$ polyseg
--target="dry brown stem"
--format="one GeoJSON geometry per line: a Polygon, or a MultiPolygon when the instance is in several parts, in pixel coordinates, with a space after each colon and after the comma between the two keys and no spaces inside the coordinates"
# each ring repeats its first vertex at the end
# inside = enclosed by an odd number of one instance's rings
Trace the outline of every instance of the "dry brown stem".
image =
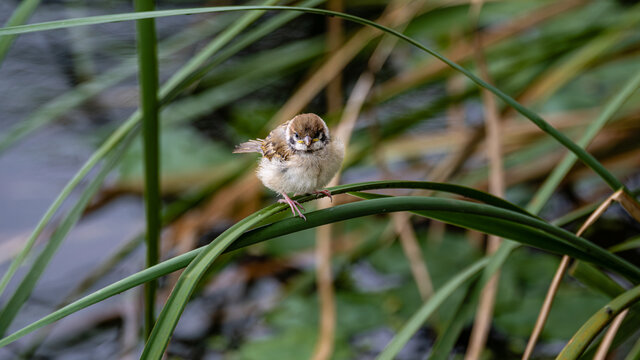
{"type": "Polygon", "coordinates": [[[636,221],[640,222],[640,207],[637,201],[632,198],[628,193],[621,191],[616,199],[616,201],[620,202],[623,207],[636,221]]]}
{"type": "MultiPolygon", "coordinates": [[[[335,53],[343,43],[344,34],[343,27],[343,19],[336,17],[327,17],[327,49],[330,54],[335,53]]],[[[342,74],[338,73],[327,85],[326,93],[328,113],[337,113],[342,106],[343,99],[342,82],[342,74]]],[[[329,0],[327,4],[328,9],[333,11],[344,12],[344,7],[343,0],[329,0]]]]}
{"type": "Polygon", "coordinates": [[[593,360],[606,360],[607,353],[622,322],[628,313],[629,309],[626,309],[617,316],[612,322],[604,336],[602,341],[595,354],[593,360]]]}
{"type": "Polygon", "coordinates": [[[319,337],[317,341],[312,359],[317,360],[330,359],[333,350],[335,334],[336,314],[334,290],[332,282],[331,263],[331,256],[332,250],[331,245],[332,233],[332,226],[326,225],[317,228],[316,233],[316,268],[317,266],[316,279],[321,309],[320,314],[320,322],[319,337]]]}
{"type": "MultiPolygon", "coordinates": [[[[138,333],[141,326],[141,320],[138,315],[141,313],[141,309],[138,308],[140,304],[136,304],[136,293],[124,297],[120,307],[122,321],[121,342],[122,344],[119,356],[120,360],[132,360],[136,358],[134,351],[135,348],[138,344],[138,333]]],[[[141,296],[142,291],[137,291],[141,296]]]]}
{"type": "MultiPolygon", "coordinates": [[[[489,162],[489,193],[503,198],[505,190],[500,129],[500,123],[498,107],[495,98],[488,90],[482,89],[483,110],[485,121],[485,128],[487,136],[487,155],[489,162]]],[[[465,360],[474,360],[479,359],[486,342],[491,325],[500,272],[496,272],[487,283],[481,293],[468,347],[465,356],[465,360]]],[[[492,82],[484,55],[482,34],[475,30],[474,45],[474,58],[480,72],[481,78],[490,83],[492,82]]],[[[477,25],[480,12],[483,2],[479,0],[473,2],[470,11],[471,22],[477,25]]],[[[501,238],[491,235],[488,238],[487,254],[492,254],[498,249],[501,243],[501,238]]]]}
{"type": "MultiPolygon", "coordinates": [[[[316,234],[316,250],[315,255],[317,272],[316,273],[316,280],[318,287],[320,310],[320,325],[318,339],[312,356],[313,360],[322,360],[329,359],[333,351],[335,334],[336,314],[331,268],[332,248],[331,244],[332,236],[332,225],[317,227],[316,234]]],[[[343,32],[342,19],[328,16],[327,21],[328,28],[327,41],[328,53],[334,58],[343,42],[343,32]]],[[[336,113],[342,106],[342,74],[338,72],[329,82],[326,89],[327,109],[328,113],[336,113]]],[[[329,0],[328,5],[329,10],[342,11],[344,6],[342,0],[329,0]]],[[[307,102],[311,99],[302,101],[307,102]]]]}
{"type": "Polygon", "coordinates": [[[563,256],[555,274],[544,301],[535,325],[528,343],[522,358],[524,360],[529,359],[532,353],[538,338],[542,331],[552,305],[559,286],[570,261],[570,257],[566,256],[563,256]]]}
{"type": "MultiPolygon", "coordinates": [[[[319,338],[316,344],[312,358],[316,360],[324,360],[330,358],[333,348],[335,333],[335,318],[336,314],[331,269],[331,259],[332,249],[331,245],[332,233],[332,225],[325,225],[317,229],[316,240],[317,282],[321,308],[319,338]]],[[[334,137],[341,140],[347,147],[363,104],[371,89],[375,78],[375,73],[379,71],[389,55],[394,42],[390,44],[388,40],[383,39],[370,59],[368,69],[359,78],[347,101],[342,117],[334,133],[334,137]]],[[[278,122],[298,112],[302,104],[311,100],[311,94],[316,92],[320,89],[307,81],[303,87],[290,100],[275,118],[278,122]]],[[[399,4],[395,1],[384,11],[389,14],[392,23],[408,21],[412,17],[411,11],[416,11],[418,7],[421,7],[422,1],[416,1],[407,6],[400,6],[399,10],[393,8],[399,4]]],[[[348,47],[349,41],[330,59],[328,63],[335,59],[348,61],[350,58],[339,52],[344,49],[353,50],[359,44],[353,44],[348,47]]],[[[326,72],[335,70],[331,68],[324,67],[313,76],[327,76],[326,72]]],[[[319,203],[319,208],[326,208],[332,205],[327,199],[321,199],[319,203]]],[[[373,36],[374,34],[363,29],[354,36],[373,36]]],[[[336,186],[339,182],[339,174],[337,174],[328,186],[336,186]]],[[[346,65],[346,61],[341,67],[346,65]]]]}
{"type": "MultiPolygon", "coordinates": [[[[522,360],[528,360],[533,352],[538,338],[544,328],[547,319],[556,294],[562,279],[570,261],[570,257],[565,255],[562,259],[546,295],[535,325],[523,355],[522,360]]],[[[590,226],[603,214],[613,201],[615,201],[623,192],[619,190],[607,198],[589,217],[580,228],[576,234],[577,236],[581,236],[584,231],[590,226]]]]}
{"type": "Polygon", "coordinates": [[[405,256],[409,259],[410,268],[423,302],[430,298],[433,293],[433,287],[430,275],[427,267],[422,255],[415,232],[410,221],[410,214],[404,213],[395,213],[391,215],[396,231],[399,235],[405,256]]]}

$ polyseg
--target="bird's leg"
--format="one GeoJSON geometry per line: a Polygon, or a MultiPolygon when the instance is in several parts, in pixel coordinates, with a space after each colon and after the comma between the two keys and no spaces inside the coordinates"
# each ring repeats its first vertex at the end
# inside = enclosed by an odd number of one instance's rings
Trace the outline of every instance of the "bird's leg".
{"type": "Polygon", "coordinates": [[[318,195],[322,194],[329,198],[332,203],[332,196],[330,191],[326,189],[324,190],[322,190],[314,191],[313,194],[317,194],[318,195]]]}
{"type": "Polygon", "coordinates": [[[304,211],[304,208],[300,203],[296,201],[291,199],[286,193],[282,193],[284,199],[281,199],[277,201],[280,203],[285,203],[289,205],[293,213],[293,216],[297,216],[296,211],[298,212],[299,216],[305,220],[306,222],[306,218],[302,213],[300,209],[301,207],[304,211]]]}

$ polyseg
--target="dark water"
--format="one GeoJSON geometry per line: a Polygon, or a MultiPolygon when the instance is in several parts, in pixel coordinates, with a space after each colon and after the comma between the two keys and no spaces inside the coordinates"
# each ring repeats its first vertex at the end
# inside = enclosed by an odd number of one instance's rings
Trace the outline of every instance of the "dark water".
{"type": "MultiPolygon", "coordinates": [[[[5,272],[13,255],[20,250],[39,220],[65,185],[93,152],[100,139],[97,135],[127,118],[136,105],[136,78],[131,78],[85,105],[35,132],[0,155],[0,274],[5,272]]],[[[0,66],[0,133],[4,134],[13,126],[25,120],[36,109],[57,96],[71,89],[87,75],[92,76],[135,55],[134,24],[129,22],[95,27],[28,34],[19,37],[0,66]],[[73,54],[88,52],[93,55],[86,64],[73,54]]],[[[49,313],[99,264],[143,229],[143,208],[139,196],[122,197],[81,221],[70,233],[47,268],[29,299],[11,326],[11,332],[49,313]]],[[[112,326],[87,341],[61,349],[42,347],[40,353],[63,359],[112,359],[120,350],[120,332],[112,326]]],[[[130,11],[130,2],[120,1],[98,2],[88,11],[86,2],[71,2],[43,1],[29,22],[39,22],[64,18],[130,11]]],[[[98,321],[92,318],[102,314],[108,317],[125,304],[138,301],[131,295],[125,295],[103,302],[59,322],[50,334],[51,343],[98,321]]],[[[139,270],[144,259],[139,251],[99,282],[102,286],[139,270]]],[[[0,359],[14,359],[34,337],[28,337],[0,350],[0,359]]],[[[159,22],[160,36],[194,20],[183,17],[159,22]]],[[[19,1],[1,1],[0,6],[0,22],[4,24],[19,1]]],[[[23,266],[0,299],[1,304],[11,295],[28,267],[23,266]]],[[[54,225],[77,197],[80,191],[75,191],[54,219],[54,225]]],[[[42,236],[33,254],[39,253],[46,236],[42,236]]],[[[30,266],[33,255],[25,263],[30,266]]]]}

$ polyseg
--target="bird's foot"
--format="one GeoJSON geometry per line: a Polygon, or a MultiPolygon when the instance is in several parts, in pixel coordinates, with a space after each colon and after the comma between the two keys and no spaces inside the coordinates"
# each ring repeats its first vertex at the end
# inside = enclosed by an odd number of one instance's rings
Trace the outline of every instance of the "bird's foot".
{"type": "Polygon", "coordinates": [[[332,196],[330,191],[326,189],[324,190],[314,191],[313,194],[320,195],[324,195],[329,198],[332,203],[332,196]]]}
{"type": "Polygon", "coordinates": [[[289,205],[293,213],[293,217],[298,215],[303,219],[306,221],[306,218],[302,213],[300,209],[304,210],[304,208],[300,203],[296,201],[291,199],[287,194],[283,193],[282,194],[284,198],[277,201],[280,203],[285,203],[289,205]],[[296,213],[297,210],[297,215],[296,213]]]}

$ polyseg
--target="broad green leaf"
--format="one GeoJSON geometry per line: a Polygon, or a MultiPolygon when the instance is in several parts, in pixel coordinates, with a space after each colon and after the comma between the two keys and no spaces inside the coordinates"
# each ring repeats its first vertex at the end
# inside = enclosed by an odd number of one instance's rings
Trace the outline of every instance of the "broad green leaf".
{"type": "MultiPolygon", "coordinates": [[[[507,214],[515,219],[539,222],[542,227],[553,227],[528,215],[521,209],[500,199],[476,190],[448,184],[440,184],[423,182],[383,181],[358,184],[344,185],[330,189],[336,194],[354,191],[390,188],[418,188],[442,191],[450,190],[476,200],[492,202],[503,208],[486,205],[465,202],[457,200],[418,197],[414,198],[401,197],[397,199],[376,199],[376,203],[369,203],[375,200],[369,200],[358,203],[349,204],[317,212],[309,213],[307,217],[308,221],[302,221],[298,218],[289,218],[271,225],[255,229],[241,236],[234,248],[251,244],[285,234],[309,228],[309,224],[319,225],[332,221],[338,221],[363,215],[408,209],[419,204],[426,206],[441,206],[448,207],[453,204],[461,210],[469,206],[485,216],[495,212],[507,214]],[[390,207],[378,201],[393,201],[394,207],[390,207]]],[[[204,250],[201,248],[171,259],[121,280],[91,294],[47,316],[0,340],[1,347],[37,329],[93,304],[150,280],[182,268],[189,264],[196,255],[204,250]]],[[[271,212],[284,210],[285,206],[281,204],[263,209],[263,215],[266,211],[271,212]]],[[[311,200],[312,196],[298,198],[299,202],[311,200]]],[[[615,268],[622,272],[625,266],[621,264],[615,268]]],[[[217,244],[219,240],[215,240],[212,244],[217,244]]],[[[241,224],[246,224],[246,219],[241,224]]]]}

